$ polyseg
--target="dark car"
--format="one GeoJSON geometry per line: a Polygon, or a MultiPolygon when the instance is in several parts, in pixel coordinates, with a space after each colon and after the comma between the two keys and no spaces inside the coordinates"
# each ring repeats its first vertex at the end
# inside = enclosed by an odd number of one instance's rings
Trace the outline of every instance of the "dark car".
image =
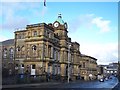
{"type": "Polygon", "coordinates": [[[112,79],[112,77],[109,77],[109,79],[112,79]]]}
{"type": "Polygon", "coordinates": [[[106,77],[105,80],[108,81],[108,77],[106,77]]]}

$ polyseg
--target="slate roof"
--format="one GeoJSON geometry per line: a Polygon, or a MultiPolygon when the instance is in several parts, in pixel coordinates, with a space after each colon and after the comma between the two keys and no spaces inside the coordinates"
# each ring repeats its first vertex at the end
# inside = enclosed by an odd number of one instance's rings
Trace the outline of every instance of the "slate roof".
{"type": "Polygon", "coordinates": [[[13,45],[14,43],[14,39],[10,39],[0,42],[0,45],[13,45]]]}

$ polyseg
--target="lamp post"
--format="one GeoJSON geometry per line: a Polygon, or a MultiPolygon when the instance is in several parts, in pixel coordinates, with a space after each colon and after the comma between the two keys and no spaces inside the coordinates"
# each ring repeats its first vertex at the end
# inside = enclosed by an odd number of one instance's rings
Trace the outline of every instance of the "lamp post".
{"type": "Polygon", "coordinates": [[[118,61],[118,80],[120,83],[120,61],[118,61]]]}
{"type": "Polygon", "coordinates": [[[69,68],[70,62],[70,49],[71,45],[69,43],[68,45],[68,84],[69,82],[70,74],[69,70],[70,72],[70,66],[69,68]]]}

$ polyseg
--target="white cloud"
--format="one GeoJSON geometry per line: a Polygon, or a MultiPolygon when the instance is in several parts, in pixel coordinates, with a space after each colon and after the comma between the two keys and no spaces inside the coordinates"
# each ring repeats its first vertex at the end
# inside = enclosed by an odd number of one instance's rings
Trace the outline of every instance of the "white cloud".
{"type": "Polygon", "coordinates": [[[113,53],[113,57],[114,55],[117,59],[118,57],[118,53],[113,53]]]}
{"type": "Polygon", "coordinates": [[[85,15],[80,15],[80,16],[68,22],[69,26],[70,33],[71,32],[77,30],[82,27],[84,27],[88,30],[89,30],[94,27],[95,27],[97,28],[92,30],[98,30],[98,33],[102,33],[109,32],[111,29],[110,25],[111,21],[109,20],[105,20],[103,17],[95,16],[95,14],[83,14],[85,15]]]}
{"type": "Polygon", "coordinates": [[[98,61],[98,64],[107,64],[111,62],[117,62],[118,60],[118,44],[116,43],[100,44],[94,44],[96,43],[92,44],[85,43],[80,45],[82,46],[80,47],[81,49],[81,53],[89,55],[94,57],[98,59],[97,63],[98,61]]]}
{"type": "Polygon", "coordinates": [[[5,36],[1,35],[0,35],[0,42],[7,40],[9,39],[5,36]]]}
{"type": "Polygon", "coordinates": [[[69,27],[68,28],[70,32],[74,32],[78,30],[79,28],[84,27],[88,28],[89,30],[91,28],[93,24],[91,22],[93,18],[94,14],[86,14],[84,15],[85,14],[81,15],[78,17],[73,19],[68,22],[69,27]]]}
{"type": "MultiPolygon", "coordinates": [[[[0,26],[1,29],[4,30],[14,30],[18,28],[22,28],[26,26],[24,25],[26,25],[30,22],[26,19],[21,17],[15,17],[15,18],[8,21],[7,21],[1,25],[0,26]],[[17,19],[18,18],[20,19],[17,19]]],[[[14,16],[9,17],[12,18],[14,16]]]]}
{"type": "MultiPolygon", "coordinates": [[[[80,42],[80,50],[82,54],[86,54],[94,57],[98,59],[98,64],[107,64],[111,62],[117,62],[118,60],[118,45],[116,41],[116,43],[112,42],[110,44],[108,36],[109,38],[110,36],[108,32],[110,31],[114,31],[113,35],[114,34],[117,33],[117,29],[115,30],[111,28],[114,28],[110,26],[111,21],[109,20],[107,20],[102,17],[97,16],[94,14],[87,14],[85,15],[80,15],[80,17],[78,17],[70,22],[68,23],[70,24],[69,31],[70,29],[69,35],[71,36],[72,40],[74,40],[78,42],[79,44],[80,42]],[[101,39],[102,35],[105,36],[103,34],[101,35],[101,33],[108,33],[106,35],[106,43],[101,43],[101,39]],[[94,40],[93,36],[92,38],[91,35],[95,35],[96,36],[94,40]],[[92,32],[94,33],[87,33],[89,32],[93,31],[92,32]],[[85,33],[82,33],[82,31],[84,32],[85,30],[85,33]],[[84,35],[81,34],[85,34],[86,35],[84,35]],[[83,35],[82,36],[81,36],[79,35],[83,35]],[[98,41],[100,40],[100,42],[98,41]],[[82,27],[84,28],[81,28],[82,27]],[[90,31],[87,31],[88,30],[90,31]]],[[[103,40],[104,42],[104,39],[103,40]]]]}
{"type": "Polygon", "coordinates": [[[100,27],[100,32],[106,32],[110,31],[110,25],[109,27],[110,21],[111,20],[105,20],[101,17],[95,17],[97,18],[93,18],[92,23],[95,24],[99,29],[100,27]]]}
{"type": "Polygon", "coordinates": [[[19,16],[15,16],[13,11],[10,9],[9,8],[5,16],[5,20],[0,26],[1,29],[4,30],[15,30],[17,28],[21,28],[25,26],[25,25],[29,23],[29,21],[25,18],[19,16]]]}
{"type": "Polygon", "coordinates": [[[23,10],[23,8],[20,3],[3,3],[2,6],[2,18],[3,20],[1,24],[0,22],[0,29],[3,30],[12,30],[13,31],[17,28],[21,28],[25,26],[25,25],[29,23],[29,21],[25,18],[22,16],[17,15],[16,11],[20,11],[22,8],[23,10]]]}
{"type": "MultiPolygon", "coordinates": [[[[81,51],[83,54],[87,54],[95,57],[98,58],[98,62],[100,63],[111,62],[114,58],[116,61],[117,57],[116,58],[117,51],[116,44],[104,44],[106,45],[102,44],[91,44],[91,45],[87,43],[88,44],[83,44],[79,43],[81,44],[81,51]]],[[[9,5],[9,4],[4,7],[4,13],[5,21],[0,27],[3,27],[3,29],[11,29],[9,28],[13,29],[17,28],[22,27],[25,25],[29,23],[29,21],[25,18],[22,16],[21,17],[16,15],[15,16],[15,12],[16,10],[20,10],[26,8],[28,11],[31,8],[35,7],[35,6],[31,4],[30,6],[22,6],[22,5],[18,3],[16,4],[9,5]]],[[[73,20],[72,19],[69,25],[70,26],[69,28],[75,32],[75,30],[77,30],[82,26],[87,27],[85,28],[90,28],[94,26],[92,25],[96,25],[99,29],[98,33],[99,32],[106,32],[110,31],[110,25],[109,27],[110,22],[109,20],[105,20],[102,18],[101,17],[97,17],[93,14],[85,14],[87,15],[82,15],[79,17],[73,20]],[[77,25],[76,23],[77,21],[77,25]]],[[[42,12],[38,11],[34,11],[34,14],[37,15],[42,14],[44,16],[47,11],[47,8],[43,8],[42,12]]],[[[0,41],[6,40],[7,38],[3,36],[0,36],[0,41]]]]}
{"type": "Polygon", "coordinates": [[[47,7],[43,7],[43,3],[34,3],[30,2],[32,3],[28,2],[30,3],[13,2],[12,3],[8,2],[9,3],[5,2],[7,3],[2,3],[2,13],[0,12],[2,16],[3,21],[4,22],[0,23],[0,29],[4,30],[8,29],[6,30],[11,30],[9,29],[13,30],[17,28],[23,28],[27,25],[31,23],[34,23],[34,19],[33,22],[30,22],[30,18],[35,18],[35,19],[41,16],[41,18],[43,18],[45,14],[46,14],[48,9],[47,7]],[[27,11],[27,15],[28,14],[30,15],[28,16],[27,17],[26,13],[25,14],[25,16],[23,13],[26,12],[26,9],[27,11]],[[38,8],[42,7],[42,10],[38,8]]]}

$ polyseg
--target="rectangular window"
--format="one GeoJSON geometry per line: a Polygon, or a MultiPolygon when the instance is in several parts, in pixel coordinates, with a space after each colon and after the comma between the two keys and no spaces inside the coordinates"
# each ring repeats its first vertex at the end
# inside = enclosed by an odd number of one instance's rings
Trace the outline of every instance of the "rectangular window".
{"type": "Polygon", "coordinates": [[[60,59],[60,52],[58,50],[58,62],[60,59]]]}
{"type": "Polygon", "coordinates": [[[85,68],[85,62],[83,62],[83,68],[85,68]]]}
{"type": "Polygon", "coordinates": [[[53,58],[53,47],[51,45],[51,58],[53,58]]]}
{"type": "Polygon", "coordinates": [[[7,58],[7,53],[4,53],[4,58],[7,58]]]}
{"type": "Polygon", "coordinates": [[[42,31],[40,31],[40,35],[42,35],[42,31]]]}
{"type": "Polygon", "coordinates": [[[28,36],[30,36],[30,32],[28,32],[28,36]]]}
{"type": "Polygon", "coordinates": [[[35,69],[35,65],[32,65],[32,69],[35,69]]]}
{"type": "Polygon", "coordinates": [[[9,58],[13,58],[13,54],[8,55],[11,57],[9,58]]]}
{"type": "Polygon", "coordinates": [[[51,54],[51,46],[49,44],[48,49],[48,55],[50,58],[51,54]]]}
{"type": "Polygon", "coordinates": [[[52,68],[52,74],[55,75],[55,65],[53,63],[52,68]]]}
{"type": "Polygon", "coordinates": [[[18,35],[18,39],[21,39],[21,35],[18,35]]]}
{"type": "Polygon", "coordinates": [[[16,67],[18,67],[18,64],[16,64],[16,67]]]}
{"type": "Polygon", "coordinates": [[[47,55],[47,45],[45,45],[44,54],[45,52],[45,58],[47,55]]]}
{"type": "Polygon", "coordinates": [[[44,35],[47,37],[48,35],[47,36],[47,32],[46,30],[44,35]]]}
{"type": "Polygon", "coordinates": [[[58,66],[58,74],[60,74],[60,66],[58,66]]]}
{"type": "Polygon", "coordinates": [[[24,67],[24,64],[22,64],[21,67],[24,67]]]}
{"type": "Polygon", "coordinates": [[[52,33],[49,33],[49,38],[52,38],[52,33]]]}
{"type": "Polygon", "coordinates": [[[37,31],[34,31],[34,36],[37,36],[37,31]]]}

